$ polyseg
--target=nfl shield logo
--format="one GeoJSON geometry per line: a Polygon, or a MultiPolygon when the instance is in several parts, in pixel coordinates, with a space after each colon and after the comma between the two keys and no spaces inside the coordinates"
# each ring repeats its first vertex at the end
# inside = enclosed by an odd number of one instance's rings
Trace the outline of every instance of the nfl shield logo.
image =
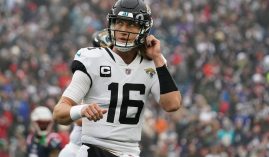
{"type": "Polygon", "coordinates": [[[125,72],[128,76],[131,72],[131,69],[125,69],[125,72]]]}

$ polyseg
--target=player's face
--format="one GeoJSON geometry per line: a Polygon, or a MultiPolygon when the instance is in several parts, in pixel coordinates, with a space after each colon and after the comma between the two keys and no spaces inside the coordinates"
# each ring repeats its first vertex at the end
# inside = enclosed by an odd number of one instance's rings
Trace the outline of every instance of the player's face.
{"type": "Polygon", "coordinates": [[[47,120],[40,120],[36,121],[36,122],[40,129],[41,130],[43,131],[47,129],[51,123],[51,121],[47,120]]]}
{"type": "Polygon", "coordinates": [[[134,41],[137,37],[140,31],[140,25],[128,20],[118,19],[117,18],[115,25],[115,37],[116,41],[123,43],[130,43],[134,41]]]}

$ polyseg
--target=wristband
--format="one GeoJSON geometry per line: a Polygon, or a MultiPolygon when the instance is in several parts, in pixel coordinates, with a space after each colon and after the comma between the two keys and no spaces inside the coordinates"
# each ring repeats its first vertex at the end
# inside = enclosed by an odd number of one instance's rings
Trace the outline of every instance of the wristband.
{"type": "Polygon", "coordinates": [[[70,110],[70,116],[73,121],[75,121],[81,118],[82,118],[81,111],[84,106],[86,106],[86,104],[82,104],[84,105],[80,105],[72,106],[70,110]]]}
{"type": "Polygon", "coordinates": [[[164,94],[174,91],[178,91],[177,87],[174,81],[167,68],[165,64],[161,67],[156,68],[157,73],[158,75],[160,87],[160,94],[164,94]]]}

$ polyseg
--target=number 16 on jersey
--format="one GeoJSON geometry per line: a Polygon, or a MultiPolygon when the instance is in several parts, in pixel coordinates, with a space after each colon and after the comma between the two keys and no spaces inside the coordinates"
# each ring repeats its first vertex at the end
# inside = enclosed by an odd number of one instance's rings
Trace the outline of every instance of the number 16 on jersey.
{"type": "MultiPolygon", "coordinates": [[[[141,94],[139,95],[144,95],[145,93],[145,85],[143,84],[135,84],[127,83],[123,85],[123,90],[122,95],[123,97],[120,110],[119,121],[122,124],[132,124],[134,125],[138,123],[140,118],[140,115],[144,106],[144,102],[141,100],[130,100],[130,91],[137,91],[141,94]],[[137,107],[137,110],[134,117],[127,117],[128,106],[129,107],[137,107]]],[[[114,123],[115,113],[117,107],[119,91],[119,85],[120,84],[112,82],[114,83],[109,84],[108,88],[111,92],[110,104],[109,106],[107,118],[107,122],[114,123]]]]}

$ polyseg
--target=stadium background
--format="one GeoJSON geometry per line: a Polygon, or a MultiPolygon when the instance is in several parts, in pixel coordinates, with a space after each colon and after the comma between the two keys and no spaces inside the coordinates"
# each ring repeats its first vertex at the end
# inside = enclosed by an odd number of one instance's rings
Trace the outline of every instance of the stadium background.
{"type": "MultiPolygon", "coordinates": [[[[172,114],[164,113],[153,101],[148,106],[141,145],[142,151],[141,157],[191,157],[216,155],[222,157],[231,156],[244,157],[248,155],[252,157],[262,157],[269,156],[269,97],[268,93],[269,73],[269,1],[265,0],[145,0],[151,5],[154,22],[154,26],[151,32],[161,40],[163,54],[167,58],[169,69],[173,75],[177,84],[183,95],[183,106],[180,111],[172,114]]],[[[114,2],[113,0],[0,0],[0,125],[0,157],[25,157],[25,137],[29,131],[29,116],[32,109],[37,106],[44,105],[52,109],[63,90],[70,80],[71,75],[69,67],[74,55],[79,48],[91,46],[91,34],[106,27],[106,15],[114,2]]],[[[54,127],[65,138],[68,134],[69,128],[61,126],[54,127]]]]}

